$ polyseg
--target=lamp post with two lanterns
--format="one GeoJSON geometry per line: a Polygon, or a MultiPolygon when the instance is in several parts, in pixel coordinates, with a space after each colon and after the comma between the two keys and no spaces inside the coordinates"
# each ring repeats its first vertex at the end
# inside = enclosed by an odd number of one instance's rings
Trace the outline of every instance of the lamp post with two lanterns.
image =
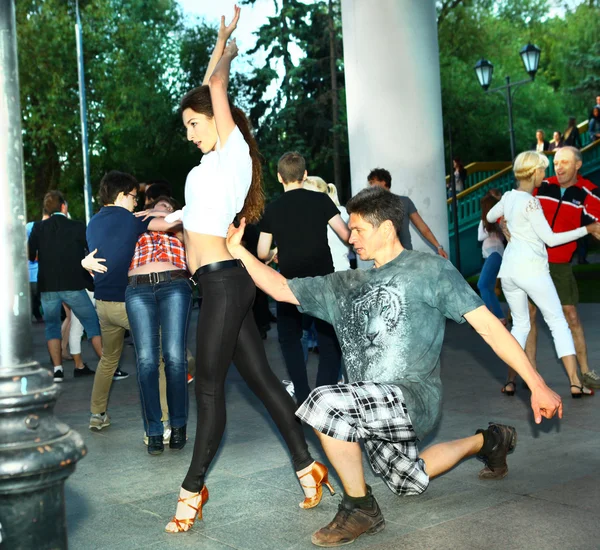
{"type": "Polygon", "coordinates": [[[514,160],[516,153],[515,135],[513,121],[513,90],[519,86],[533,82],[538,69],[541,49],[533,44],[529,43],[520,50],[520,54],[526,71],[530,78],[521,80],[516,82],[511,82],[510,76],[505,77],[505,85],[491,89],[489,87],[491,83],[493,72],[493,64],[488,60],[482,58],[476,64],[474,69],[480,85],[486,93],[499,91],[505,98],[507,103],[509,122],[509,127],[511,154],[511,159],[514,160]]]}

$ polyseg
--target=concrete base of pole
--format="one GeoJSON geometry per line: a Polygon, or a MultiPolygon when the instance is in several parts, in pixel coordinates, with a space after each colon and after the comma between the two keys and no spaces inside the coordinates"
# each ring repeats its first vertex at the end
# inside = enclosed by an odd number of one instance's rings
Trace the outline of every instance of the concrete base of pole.
{"type": "Polygon", "coordinates": [[[54,382],[50,371],[36,363],[0,371],[0,546],[11,550],[36,548],[41,549],[67,549],[67,538],[64,499],[64,481],[74,470],[76,462],[86,454],[86,448],[80,435],[55,418],[53,411],[60,389],[54,382]]]}

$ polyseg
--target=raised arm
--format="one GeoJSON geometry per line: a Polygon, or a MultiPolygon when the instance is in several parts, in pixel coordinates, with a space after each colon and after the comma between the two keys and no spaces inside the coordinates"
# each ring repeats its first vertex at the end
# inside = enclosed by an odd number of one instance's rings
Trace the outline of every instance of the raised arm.
{"type": "Polygon", "coordinates": [[[209,80],[222,56],[229,38],[237,26],[239,19],[241,10],[236,4],[234,7],[234,16],[230,24],[226,26],[225,23],[225,16],[222,15],[216,44],[211,56],[202,84],[208,86],[209,80]]]}
{"type": "Polygon", "coordinates": [[[600,224],[596,223],[569,231],[557,233],[553,232],[544,214],[538,199],[533,197],[527,206],[526,212],[535,234],[548,246],[552,247],[564,244],[580,238],[584,236],[589,232],[598,237],[599,233],[600,224]]]}
{"type": "Polygon", "coordinates": [[[242,246],[241,242],[246,224],[244,218],[242,218],[239,227],[235,228],[232,223],[229,228],[227,238],[227,246],[231,255],[235,258],[242,261],[246,269],[258,287],[277,301],[290,303],[294,305],[299,305],[298,301],[288,286],[287,279],[279,273],[266,265],[255,257],[242,246]]]}

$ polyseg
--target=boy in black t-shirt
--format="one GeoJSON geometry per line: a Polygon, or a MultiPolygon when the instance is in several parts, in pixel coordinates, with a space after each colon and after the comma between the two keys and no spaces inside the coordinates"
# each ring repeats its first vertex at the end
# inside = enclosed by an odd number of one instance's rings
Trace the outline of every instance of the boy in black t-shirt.
{"type": "MultiPolygon", "coordinates": [[[[287,278],[319,276],[334,272],[333,262],[327,239],[328,224],[346,243],[349,237],[349,231],[336,206],[327,195],[303,189],[303,183],[307,175],[304,158],[298,152],[290,152],[283,155],[278,162],[278,179],[284,189],[284,194],[268,205],[259,226],[261,232],[258,245],[258,257],[267,260],[273,241],[277,244],[280,271],[287,278]]],[[[289,374],[294,386],[296,399],[302,404],[310,392],[301,341],[302,335],[302,315],[295,306],[285,303],[277,303],[277,323],[280,345],[289,374]]],[[[318,386],[337,383],[341,360],[341,352],[332,326],[319,319],[314,319],[319,349],[319,365],[316,384],[318,386]]]]}

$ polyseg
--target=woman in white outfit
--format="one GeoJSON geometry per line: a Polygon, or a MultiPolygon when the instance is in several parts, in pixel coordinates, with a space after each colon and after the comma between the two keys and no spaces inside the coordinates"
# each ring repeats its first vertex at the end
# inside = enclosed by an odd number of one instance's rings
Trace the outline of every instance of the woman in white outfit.
{"type": "MultiPolygon", "coordinates": [[[[593,390],[584,387],[578,376],[574,343],[549,271],[546,246],[556,246],[578,239],[589,232],[600,237],[600,223],[561,233],[554,233],[547,222],[538,198],[532,196],[533,190],[541,185],[548,163],[546,156],[533,150],[519,154],[512,167],[518,183],[517,189],[505,193],[500,202],[489,211],[486,219],[491,223],[504,216],[511,236],[505,251],[499,274],[503,291],[512,313],[513,321],[512,334],[524,349],[530,329],[528,306],[528,296],[537,305],[551,331],[557,355],[562,359],[570,381],[572,397],[579,398],[585,395],[593,395],[593,390]]],[[[514,395],[516,372],[509,368],[508,380],[502,390],[506,395],[514,395]]]]}
{"type": "MultiPolygon", "coordinates": [[[[335,272],[350,269],[350,262],[348,256],[350,250],[348,246],[329,225],[327,229],[328,243],[332,257],[335,272]]],[[[345,223],[348,224],[349,216],[344,206],[341,206],[338,197],[336,188],[334,184],[328,184],[321,178],[317,176],[308,176],[305,181],[303,187],[308,190],[315,191],[327,194],[332,200],[340,212],[340,215],[345,223]]]]}

